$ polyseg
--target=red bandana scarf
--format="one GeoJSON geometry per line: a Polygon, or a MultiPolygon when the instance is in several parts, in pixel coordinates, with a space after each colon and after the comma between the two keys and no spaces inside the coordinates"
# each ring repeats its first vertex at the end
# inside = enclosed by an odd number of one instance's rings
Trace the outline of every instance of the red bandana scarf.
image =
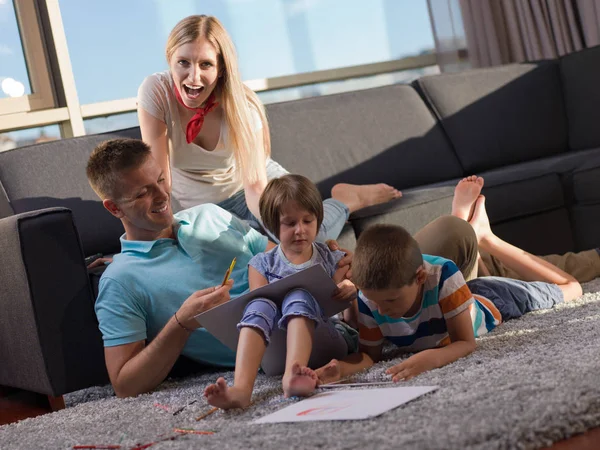
{"type": "Polygon", "coordinates": [[[214,91],[207,99],[204,107],[196,108],[191,108],[184,104],[179,91],[174,84],[174,89],[178,102],[186,108],[195,111],[195,113],[188,123],[186,129],[186,139],[188,144],[192,142],[200,132],[204,122],[205,115],[209,113],[217,107],[219,103],[215,101],[214,91]]]}

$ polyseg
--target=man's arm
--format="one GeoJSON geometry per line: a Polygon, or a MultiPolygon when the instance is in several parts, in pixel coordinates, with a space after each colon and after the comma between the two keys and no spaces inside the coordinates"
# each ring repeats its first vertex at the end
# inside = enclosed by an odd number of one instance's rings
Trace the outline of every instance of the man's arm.
{"type": "Polygon", "coordinates": [[[386,373],[392,375],[392,380],[395,382],[403,380],[408,380],[423,372],[444,366],[466,356],[476,349],[476,345],[470,313],[468,308],[446,321],[447,327],[451,343],[444,347],[425,350],[418,353],[410,357],[402,362],[388,369],[386,373]]]}
{"type": "Polygon", "coordinates": [[[144,341],[139,341],[132,343],[105,348],[105,360],[111,383],[118,397],[134,396],[151,390],[160,384],[166,377],[181,353],[192,331],[200,326],[194,317],[199,314],[229,300],[229,290],[232,285],[231,281],[225,286],[209,288],[192,294],[182,305],[176,314],[177,318],[173,316],[154,339],[146,346],[144,341]]]}

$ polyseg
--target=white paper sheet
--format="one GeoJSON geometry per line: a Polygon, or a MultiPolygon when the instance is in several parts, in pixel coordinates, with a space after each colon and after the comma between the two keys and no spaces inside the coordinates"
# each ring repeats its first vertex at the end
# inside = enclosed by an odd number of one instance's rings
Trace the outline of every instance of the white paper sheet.
{"type": "Polygon", "coordinates": [[[403,387],[357,390],[339,390],[321,393],[282,409],[274,413],[253,421],[257,424],[270,423],[318,421],[347,420],[360,420],[375,417],[421,396],[438,388],[437,386],[424,386],[420,387],[403,387]]]}
{"type": "MultiPolygon", "coordinates": [[[[336,285],[321,265],[317,264],[283,279],[259,288],[229,301],[195,317],[206,330],[224,344],[233,350],[237,350],[238,336],[237,324],[242,317],[246,305],[253,299],[259,297],[265,297],[280,305],[285,295],[294,288],[302,288],[310,292],[319,303],[326,317],[330,317],[346,309],[351,303],[332,299],[332,295],[336,288],[336,285]]],[[[271,351],[282,346],[284,358],[285,356],[285,342],[286,334],[282,332],[272,334],[270,347],[274,347],[271,351]],[[283,339],[283,343],[279,342],[283,339]]]]}

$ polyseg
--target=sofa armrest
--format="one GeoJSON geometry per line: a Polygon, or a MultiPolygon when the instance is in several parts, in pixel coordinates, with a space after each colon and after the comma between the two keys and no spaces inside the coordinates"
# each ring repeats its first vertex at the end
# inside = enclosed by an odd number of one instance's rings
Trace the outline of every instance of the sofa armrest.
{"type": "Polygon", "coordinates": [[[0,219],[0,247],[2,254],[0,261],[0,352],[0,385],[10,386],[50,395],[57,396],[93,385],[107,383],[108,379],[104,361],[102,341],[94,311],[94,300],[86,269],[81,245],[71,211],[64,208],[50,208],[16,215],[0,219]]]}

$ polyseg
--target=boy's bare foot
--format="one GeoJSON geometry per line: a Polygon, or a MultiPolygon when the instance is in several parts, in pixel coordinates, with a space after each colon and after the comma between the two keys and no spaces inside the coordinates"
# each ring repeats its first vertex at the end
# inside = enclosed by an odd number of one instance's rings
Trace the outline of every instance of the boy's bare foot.
{"type": "Polygon", "coordinates": [[[319,384],[326,384],[338,381],[341,379],[341,369],[338,360],[332,359],[328,364],[316,370],[316,373],[318,377],[319,384]]]}
{"type": "Polygon", "coordinates": [[[351,213],[360,209],[370,206],[390,201],[401,197],[402,193],[393,187],[383,183],[366,185],[357,185],[342,183],[334,185],[331,191],[331,197],[345,204],[349,209],[351,213]]]}
{"type": "Polygon", "coordinates": [[[215,383],[208,386],[205,390],[204,394],[209,404],[222,409],[243,408],[249,406],[251,402],[251,393],[236,387],[229,387],[224,378],[220,377],[215,383]]]}
{"type": "Polygon", "coordinates": [[[460,218],[466,221],[469,221],[473,215],[475,202],[480,194],[484,184],[484,180],[482,177],[474,176],[470,176],[460,180],[455,189],[452,205],[452,215],[460,218]]]}
{"type": "Polygon", "coordinates": [[[479,195],[475,203],[474,209],[472,217],[469,221],[477,237],[478,243],[484,250],[486,245],[494,236],[492,231],[485,207],[485,198],[483,195],[479,195]]]}
{"type": "Polygon", "coordinates": [[[314,392],[317,384],[318,378],[314,370],[307,367],[300,366],[298,363],[294,363],[289,374],[285,374],[282,381],[283,388],[285,397],[298,396],[306,396],[314,392]]]}

